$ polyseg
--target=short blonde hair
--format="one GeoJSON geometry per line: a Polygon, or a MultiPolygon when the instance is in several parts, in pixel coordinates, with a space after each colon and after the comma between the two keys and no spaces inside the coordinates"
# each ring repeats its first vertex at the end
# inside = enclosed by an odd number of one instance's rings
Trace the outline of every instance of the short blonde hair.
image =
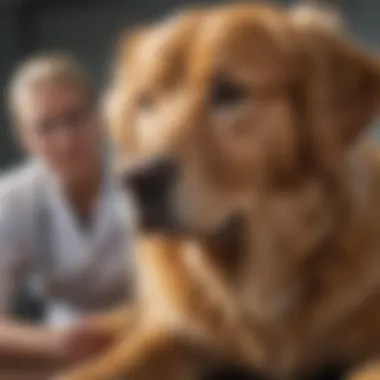
{"type": "Polygon", "coordinates": [[[36,87],[48,82],[56,82],[74,86],[87,97],[90,103],[95,102],[95,91],[89,78],[86,72],[79,62],[71,55],[64,53],[54,53],[35,56],[30,58],[23,62],[15,71],[9,83],[7,98],[8,100],[8,107],[11,118],[17,120],[19,116],[20,105],[20,100],[22,93],[36,87]]]}

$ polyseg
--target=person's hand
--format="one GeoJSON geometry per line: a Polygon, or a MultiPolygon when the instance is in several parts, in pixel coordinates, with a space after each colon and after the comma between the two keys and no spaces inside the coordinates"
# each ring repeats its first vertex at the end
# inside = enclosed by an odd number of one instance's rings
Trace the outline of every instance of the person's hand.
{"type": "Polygon", "coordinates": [[[100,318],[88,318],[61,331],[61,340],[59,344],[61,348],[63,355],[69,363],[80,361],[99,353],[111,345],[115,338],[115,337],[111,330],[104,324],[100,318]]]}

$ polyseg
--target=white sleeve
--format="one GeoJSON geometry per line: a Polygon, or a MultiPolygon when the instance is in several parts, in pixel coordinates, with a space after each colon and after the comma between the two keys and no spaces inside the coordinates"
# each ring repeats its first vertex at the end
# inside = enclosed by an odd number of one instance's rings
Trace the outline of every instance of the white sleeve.
{"type": "Polygon", "coordinates": [[[0,315],[8,313],[14,300],[15,291],[20,285],[20,272],[24,263],[24,254],[23,250],[25,235],[23,228],[23,220],[27,215],[22,214],[23,203],[18,193],[18,189],[5,182],[0,181],[0,315]]]}

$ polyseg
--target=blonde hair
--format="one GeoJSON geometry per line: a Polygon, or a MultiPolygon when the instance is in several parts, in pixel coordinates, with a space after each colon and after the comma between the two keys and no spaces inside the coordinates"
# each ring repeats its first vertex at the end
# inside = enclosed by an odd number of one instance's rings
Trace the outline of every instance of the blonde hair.
{"type": "Polygon", "coordinates": [[[95,98],[95,91],[87,74],[84,69],[76,59],[69,54],[59,53],[34,56],[24,61],[15,71],[9,83],[8,92],[8,107],[10,115],[12,119],[18,119],[21,106],[20,101],[23,93],[40,86],[48,82],[56,82],[74,86],[87,97],[90,103],[94,102],[95,98]]]}

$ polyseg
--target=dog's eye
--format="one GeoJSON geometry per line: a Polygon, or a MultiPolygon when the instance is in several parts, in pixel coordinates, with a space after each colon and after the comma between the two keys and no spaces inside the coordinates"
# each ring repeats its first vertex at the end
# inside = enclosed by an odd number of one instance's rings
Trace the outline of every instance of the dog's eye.
{"type": "Polygon", "coordinates": [[[211,105],[215,107],[233,106],[239,103],[246,98],[247,94],[246,90],[240,85],[230,81],[222,80],[218,80],[213,83],[211,90],[210,100],[211,105]]]}
{"type": "Polygon", "coordinates": [[[154,105],[154,99],[153,95],[147,92],[144,92],[138,95],[136,103],[137,103],[137,107],[142,111],[148,111],[152,109],[154,105]]]}

